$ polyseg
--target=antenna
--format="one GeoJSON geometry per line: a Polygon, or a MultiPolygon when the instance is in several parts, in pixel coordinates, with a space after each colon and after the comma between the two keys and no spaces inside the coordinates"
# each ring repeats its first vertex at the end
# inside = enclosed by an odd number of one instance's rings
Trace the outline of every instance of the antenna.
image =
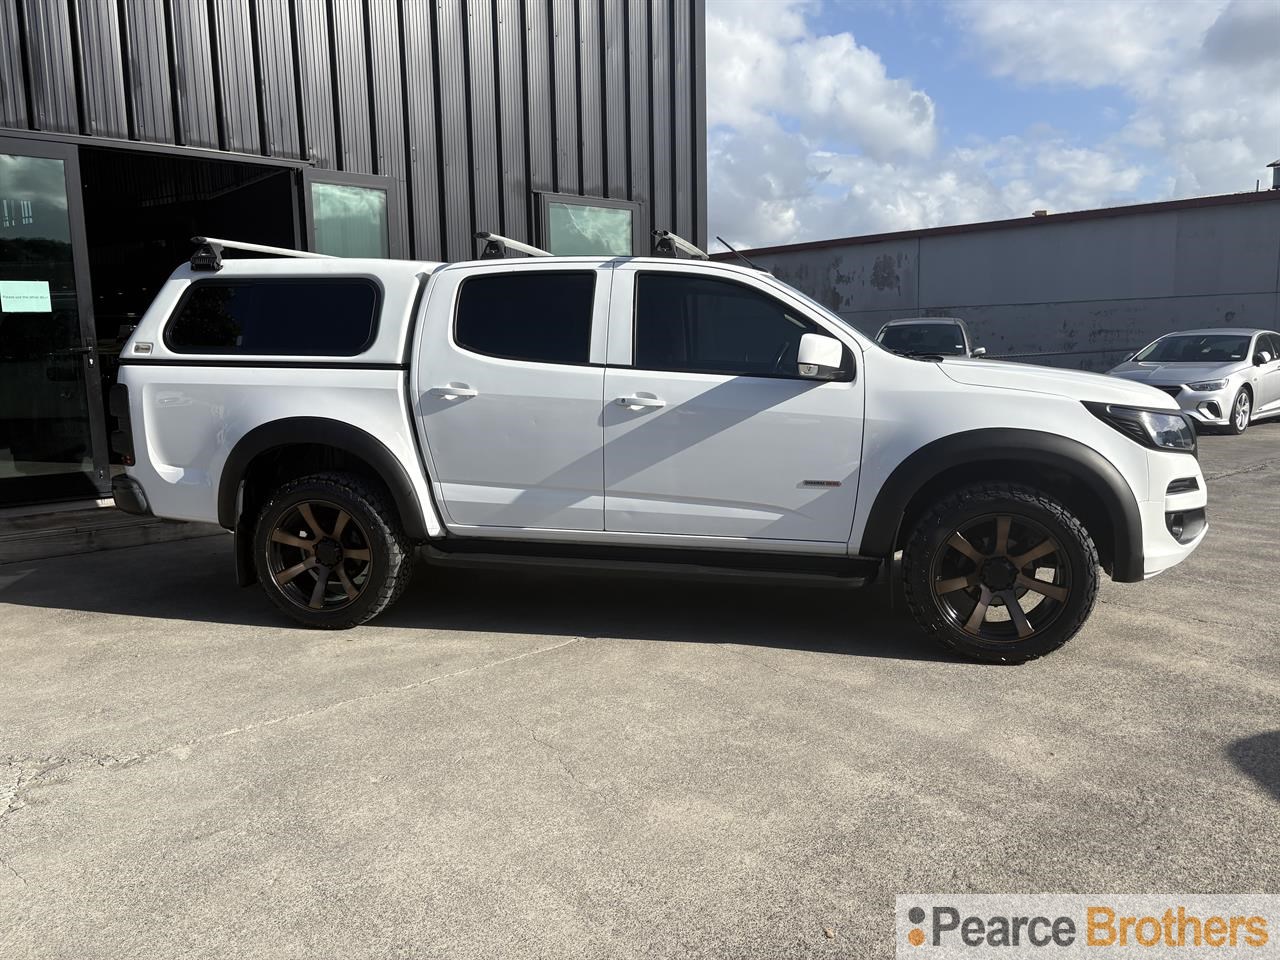
{"type": "Polygon", "coordinates": [[[656,256],[675,257],[681,252],[691,259],[708,260],[708,255],[695,245],[673,233],[666,230],[654,230],[652,234],[654,240],[653,251],[656,256]]]}
{"type": "Polygon", "coordinates": [[[721,237],[718,235],[714,238],[718,241],[727,249],[751,268],[761,272],[769,272],[756,264],[742,253],[733,247],[721,237]]]}
{"type": "Polygon", "coordinates": [[[485,245],[479,259],[504,259],[508,250],[512,250],[533,257],[550,257],[554,254],[540,248],[490,232],[478,232],[474,234],[475,239],[485,241],[485,245]]]}
{"type": "Polygon", "coordinates": [[[329,255],[313,252],[218,238],[197,236],[191,238],[191,242],[201,246],[190,258],[192,269],[216,271],[222,267],[221,253],[224,248],[287,257],[317,259],[334,259],[329,255]]]}

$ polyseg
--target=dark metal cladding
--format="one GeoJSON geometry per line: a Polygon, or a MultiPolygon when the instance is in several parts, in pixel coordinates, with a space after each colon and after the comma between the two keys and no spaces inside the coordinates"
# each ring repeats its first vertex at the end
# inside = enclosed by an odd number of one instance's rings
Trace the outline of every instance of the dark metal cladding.
{"type": "Polygon", "coordinates": [[[458,259],[476,256],[475,231],[488,230],[539,243],[538,193],[555,192],[634,201],[641,237],[654,227],[669,228],[705,246],[704,0],[0,0],[0,135],[35,131],[80,143],[132,141],[222,151],[331,170],[386,176],[403,185],[396,222],[403,248],[419,259],[458,259]]]}
{"type": "Polygon", "coordinates": [[[117,4],[89,3],[78,8],[79,48],[81,52],[83,100],[84,134],[125,139],[129,134],[125,95],[121,39],[117,4]]]}
{"type": "Polygon", "coordinates": [[[128,73],[133,120],[132,138],[145,142],[175,143],[172,95],[172,81],[169,70],[168,36],[163,5],[149,0],[128,0],[124,6],[126,19],[125,34],[129,67],[128,73]]]}

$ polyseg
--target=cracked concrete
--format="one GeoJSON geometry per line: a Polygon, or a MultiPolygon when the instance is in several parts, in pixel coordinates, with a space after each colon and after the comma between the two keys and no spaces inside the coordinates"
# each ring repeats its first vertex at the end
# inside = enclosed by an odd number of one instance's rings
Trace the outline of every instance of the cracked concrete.
{"type": "Polygon", "coordinates": [[[1211,495],[1209,540],[1190,562],[1146,585],[1105,584],[1099,608],[1079,638],[1053,658],[1003,670],[953,660],[929,644],[882,593],[422,570],[412,593],[376,623],[345,634],[296,630],[282,622],[258,592],[229,584],[229,544],[220,538],[0,566],[0,955],[9,958],[242,957],[870,957],[890,954],[892,895],[913,890],[1256,890],[1274,887],[1280,790],[1280,623],[1275,619],[1280,530],[1272,504],[1280,469],[1280,425],[1259,424],[1243,438],[1206,437],[1202,453],[1211,495]]]}

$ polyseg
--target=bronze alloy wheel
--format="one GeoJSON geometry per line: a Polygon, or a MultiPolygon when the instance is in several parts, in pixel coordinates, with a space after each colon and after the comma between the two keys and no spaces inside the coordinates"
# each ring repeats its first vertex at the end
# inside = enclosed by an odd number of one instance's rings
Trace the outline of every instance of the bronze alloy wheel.
{"type": "Polygon", "coordinates": [[[361,522],[335,503],[318,500],[299,502],[284,512],[270,533],[267,543],[267,567],[276,588],[295,605],[317,611],[339,610],[356,601],[371,581],[373,563],[369,537],[361,522]]]}
{"type": "Polygon", "coordinates": [[[934,601],[945,619],[968,636],[989,643],[1013,643],[1031,638],[1052,625],[1067,603],[1072,588],[1070,564],[1063,545],[1038,522],[1013,514],[990,514],[965,522],[945,539],[935,552],[931,573],[934,601]]]}

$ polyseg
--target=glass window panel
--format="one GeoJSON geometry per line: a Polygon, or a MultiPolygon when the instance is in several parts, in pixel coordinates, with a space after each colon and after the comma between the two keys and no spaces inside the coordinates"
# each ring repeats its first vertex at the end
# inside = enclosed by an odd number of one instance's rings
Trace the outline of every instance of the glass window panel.
{"type": "Polygon", "coordinates": [[[64,162],[55,158],[0,154],[0,504],[28,500],[43,500],[91,492],[93,463],[83,351],[64,162]]]}
{"type": "Polygon", "coordinates": [[[549,206],[549,253],[562,256],[630,256],[633,252],[633,212],[629,209],[550,201],[549,206]]]}
{"type": "Polygon", "coordinates": [[[385,258],[389,256],[389,236],[387,202],[387,191],[380,189],[319,182],[311,184],[312,211],[316,252],[337,256],[385,258]]]}
{"type": "Polygon", "coordinates": [[[182,353],[275,356],[352,356],[364,351],[374,339],[379,297],[376,286],[364,279],[329,279],[309,281],[295,280],[200,281],[191,287],[164,335],[169,348],[182,353]]]}
{"type": "Polygon", "coordinates": [[[592,272],[520,272],[479,276],[464,281],[459,294],[455,325],[455,339],[458,345],[474,352],[507,359],[566,364],[586,364],[589,358],[595,279],[592,272]]]}

